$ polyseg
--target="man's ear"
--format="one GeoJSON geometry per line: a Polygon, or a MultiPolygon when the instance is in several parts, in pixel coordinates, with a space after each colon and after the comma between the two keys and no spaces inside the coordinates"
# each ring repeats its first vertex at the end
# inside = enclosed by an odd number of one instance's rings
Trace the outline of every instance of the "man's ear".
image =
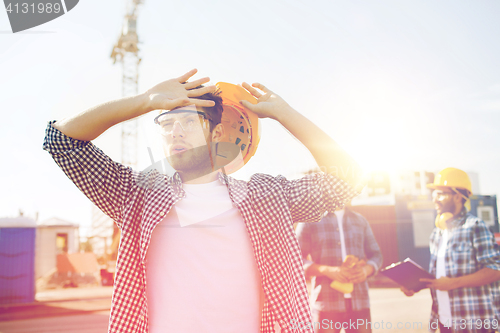
{"type": "Polygon", "coordinates": [[[225,136],[225,132],[224,127],[222,123],[220,123],[216,125],[211,134],[213,143],[214,142],[220,142],[225,136]]]}
{"type": "Polygon", "coordinates": [[[462,200],[462,195],[461,197],[458,193],[454,193],[453,200],[457,205],[463,205],[462,200]]]}

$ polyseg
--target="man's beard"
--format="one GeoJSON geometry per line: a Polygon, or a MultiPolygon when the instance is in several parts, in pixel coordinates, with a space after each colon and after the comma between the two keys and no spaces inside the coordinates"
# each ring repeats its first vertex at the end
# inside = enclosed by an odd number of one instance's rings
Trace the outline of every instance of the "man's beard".
{"type": "MultiPolygon", "coordinates": [[[[167,157],[167,160],[172,167],[181,174],[192,175],[192,179],[197,178],[213,172],[212,162],[210,156],[210,150],[208,145],[205,145],[193,148],[192,148],[180,153],[174,154],[167,157]]],[[[188,179],[183,179],[184,182],[188,179]]]]}
{"type": "Polygon", "coordinates": [[[240,153],[240,149],[235,143],[221,142],[215,142],[211,141],[206,145],[192,148],[182,152],[167,156],[167,160],[172,167],[180,173],[184,182],[204,176],[222,168],[235,159],[240,153]]]}
{"type": "Polygon", "coordinates": [[[437,213],[442,214],[447,212],[453,214],[454,214],[456,209],[456,204],[452,201],[449,202],[441,205],[441,210],[437,213]]]}

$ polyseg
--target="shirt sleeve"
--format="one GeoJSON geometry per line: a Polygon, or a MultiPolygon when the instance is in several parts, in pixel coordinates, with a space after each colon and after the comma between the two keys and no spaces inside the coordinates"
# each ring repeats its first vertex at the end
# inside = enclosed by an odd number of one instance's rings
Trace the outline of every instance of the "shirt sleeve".
{"type": "Polygon", "coordinates": [[[295,231],[297,239],[299,243],[302,255],[304,272],[313,264],[313,261],[308,260],[307,257],[312,251],[312,236],[309,227],[304,223],[299,223],[295,231]]]}
{"type": "Polygon", "coordinates": [[[494,236],[483,221],[478,219],[475,223],[474,230],[473,241],[473,245],[476,252],[476,258],[479,263],[483,266],[495,270],[500,270],[500,248],[495,241],[494,236]]]}
{"type": "Polygon", "coordinates": [[[293,222],[317,222],[323,217],[325,212],[333,212],[337,208],[342,207],[354,197],[360,194],[356,190],[345,181],[333,175],[321,172],[305,176],[300,179],[289,181],[288,180],[284,187],[292,216],[293,222]]]}
{"type": "Polygon", "coordinates": [[[49,152],[54,160],[68,177],[95,205],[116,222],[120,228],[122,225],[124,203],[134,184],[133,178],[134,178],[132,169],[114,161],[106,155],[98,148],[89,141],[76,140],[64,134],[51,125],[56,121],[51,121],[47,126],[43,149],[49,152]]]}

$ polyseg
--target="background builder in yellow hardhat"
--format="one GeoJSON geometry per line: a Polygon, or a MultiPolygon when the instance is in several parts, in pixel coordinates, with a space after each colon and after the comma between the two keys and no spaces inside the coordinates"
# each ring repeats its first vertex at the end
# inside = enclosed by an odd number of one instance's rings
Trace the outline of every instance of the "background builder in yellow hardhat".
{"type": "Polygon", "coordinates": [[[435,223],[437,228],[445,229],[447,221],[449,221],[460,214],[464,208],[470,211],[470,201],[469,199],[472,194],[472,189],[471,182],[466,172],[455,168],[450,167],[441,170],[435,178],[434,183],[426,185],[427,187],[434,190],[432,194],[433,201],[437,212],[437,215],[435,223]]]}
{"type": "MultiPolygon", "coordinates": [[[[430,332],[435,332],[438,328],[441,333],[466,332],[464,333],[494,332],[500,319],[500,248],[496,243],[493,233],[481,219],[467,212],[465,205],[472,193],[470,178],[464,171],[454,168],[446,168],[439,173],[432,184],[426,185],[433,190],[433,199],[438,215],[436,222],[436,226],[431,233],[429,246],[430,252],[429,272],[436,278],[426,278],[420,279],[430,290],[432,298],[431,316],[429,323],[430,332]],[[478,323],[473,325],[461,325],[457,323],[478,323]],[[489,324],[496,323],[494,327],[489,324]]],[[[415,292],[402,287],[402,291],[408,296],[412,296],[415,292]]]]}

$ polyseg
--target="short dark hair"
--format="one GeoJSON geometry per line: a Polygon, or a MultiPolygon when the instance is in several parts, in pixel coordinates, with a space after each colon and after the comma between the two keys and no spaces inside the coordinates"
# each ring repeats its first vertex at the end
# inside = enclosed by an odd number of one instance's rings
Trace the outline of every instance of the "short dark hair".
{"type": "MultiPolygon", "coordinates": [[[[217,90],[213,93],[208,93],[201,96],[195,97],[196,99],[211,100],[215,102],[215,105],[211,107],[201,107],[202,110],[207,113],[208,117],[210,121],[210,132],[214,131],[213,130],[221,121],[223,110],[222,97],[220,97],[221,90],[217,90]]],[[[203,87],[202,84],[194,89],[203,87]]]]}

